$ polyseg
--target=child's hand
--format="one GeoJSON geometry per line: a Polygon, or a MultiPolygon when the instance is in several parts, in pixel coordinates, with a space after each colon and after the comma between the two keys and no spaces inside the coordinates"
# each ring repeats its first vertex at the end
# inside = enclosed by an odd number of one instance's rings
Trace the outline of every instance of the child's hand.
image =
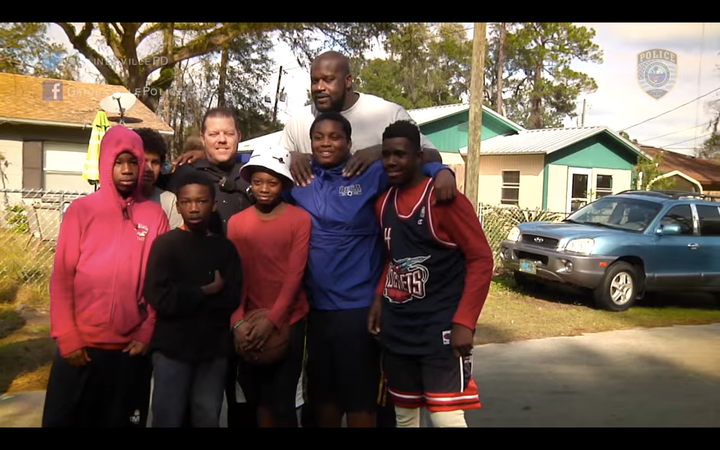
{"type": "Polygon", "coordinates": [[[455,357],[466,357],[472,355],[474,335],[473,330],[458,324],[453,324],[451,334],[451,344],[455,357]]]}
{"type": "Polygon", "coordinates": [[[213,282],[201,288],[205,295],[213,295],[222,292],[224,285],[224,280],[223,280],[219,270],[215,270],[215,277],[213,282]]]}
{"type": "Polygon", "coordinates": [[[381,315],[382,305],[382,299],[380,296],[376,296],[373,301],[372,305],[369,312],[368,321],[368,331],[373,335],[377,337],[380,332],[381,315]]]}
{"type": "Polygon", "coordinates": [[[275,325],[270,320],[265,317],[261,317],[254,325],[247,337],[248,345],[245,351],[252,352],[260,352],[275,329],[275,325]]]}
{"type": "Polygon", "coordinates": [[[135,356],[139,354],[146,355],[149,349],[148,346],[137,341],[132,341],[122,352],[129,352],[130,356],[135,356]]]}
{"type": "Polygon", "coordinates": [[[251,329],[251,325],[247,322],[243,322],[238,328],[233,331],[235,342],[238,349],[240,345],[247,345],[247,338],[249,334],[251,329]]]}
{"type": "Polygon", "coordinates": [[[64,357],[64,358],[69,364],[75,367],[80,367],[84,366],[91,361],[87,353],[87,348],[83,348],[64,357]]]}

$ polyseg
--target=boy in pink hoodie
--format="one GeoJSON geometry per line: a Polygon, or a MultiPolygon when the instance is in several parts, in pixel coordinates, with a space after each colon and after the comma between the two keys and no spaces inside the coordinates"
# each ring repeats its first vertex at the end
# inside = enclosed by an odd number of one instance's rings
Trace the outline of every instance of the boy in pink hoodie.
{"type": "Polygon", "coordinates": [[[52,366],[47,390],[42,427],[132,427],[134,393],[142,379],[138,374],[141,364],[135,356],[146,354],[154,329],[155,313],[142,297],[146,261],[154,238],[170,230],[168,219],[160,205],[143,197],[140,175],[145,165],[143,143],[139,135],[122,125],[110,128],[102,140],[99,163],[101,188],[96,192],[73,201],[64,215],[60,230],[50,288],[51,335],[58,343],[58,352],[52,366]]]}

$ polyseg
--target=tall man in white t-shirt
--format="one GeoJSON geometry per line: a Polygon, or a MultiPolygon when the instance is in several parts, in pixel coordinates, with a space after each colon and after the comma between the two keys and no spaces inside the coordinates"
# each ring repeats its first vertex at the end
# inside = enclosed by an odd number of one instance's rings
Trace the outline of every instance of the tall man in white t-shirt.
{"type": "MultiPolygon", "coordinates": [[[[340,112],[352,124],[353,132],[352,159],[346,167],[346,175],[350,176],[361,173],[374,162],[380,159],[382,144],[382,134],[386,127],[399,120],[413,121],[408,112],[400,105],[372,95],[355,92],[348,58],[340,53],[329,51],[318,56],[313,62],[311,68],[311,95],[314,103],[294,116],[287,122],[281,135],[279,144],[293,153],[292,173],[299,185],[304,185],[312,178],[312,172],[310,168],[311,144],[309,133],[310,127],[317,114],[330,111],[340,112]]],[[[421,135],[425,155],[441,161],[438,150],[425,135],[421,135]]]]}

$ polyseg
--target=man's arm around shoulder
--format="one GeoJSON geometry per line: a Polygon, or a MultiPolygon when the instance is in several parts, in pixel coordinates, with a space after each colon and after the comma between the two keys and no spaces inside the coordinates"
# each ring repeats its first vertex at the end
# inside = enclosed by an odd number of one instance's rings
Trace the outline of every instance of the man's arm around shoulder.
{"type": "Polygon", "coordinates": [[[176,196],[178,195],[178,184],[181,178],[186,174],[192,171],[196,170],[192,163],[187,163],[182,165],[177,167],[177,168],[168,179],[166,189],[172,193],[176,196]]]}

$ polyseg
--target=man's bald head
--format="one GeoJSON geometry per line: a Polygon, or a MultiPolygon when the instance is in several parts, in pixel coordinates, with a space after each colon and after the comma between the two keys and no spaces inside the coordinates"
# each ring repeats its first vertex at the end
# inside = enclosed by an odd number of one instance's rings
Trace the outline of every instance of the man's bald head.
{"type": "Polygon", "coordinates": [[[316,109],[320,112],[327,112],[332,111],[339,112],[350,105],[345,103],[349,100],[348,93],[352,93],[352,76],[350,72],[350,66],[349,59],[344,55],[335,51],[328,51],[320,55],[313,60],[310,71],[311,79],[311,93],[316,109]]]}
{"type": "Polygon", "coordinates": [[[317,56],[313,61],[311,67],[311,72],[314,67],[321,65],[323,63],[329,63],[336,68],[338,76],[344,77],[351,74],[350,71],[350,62],[348,57],[336,51],[327,51],[317,56]]]}

